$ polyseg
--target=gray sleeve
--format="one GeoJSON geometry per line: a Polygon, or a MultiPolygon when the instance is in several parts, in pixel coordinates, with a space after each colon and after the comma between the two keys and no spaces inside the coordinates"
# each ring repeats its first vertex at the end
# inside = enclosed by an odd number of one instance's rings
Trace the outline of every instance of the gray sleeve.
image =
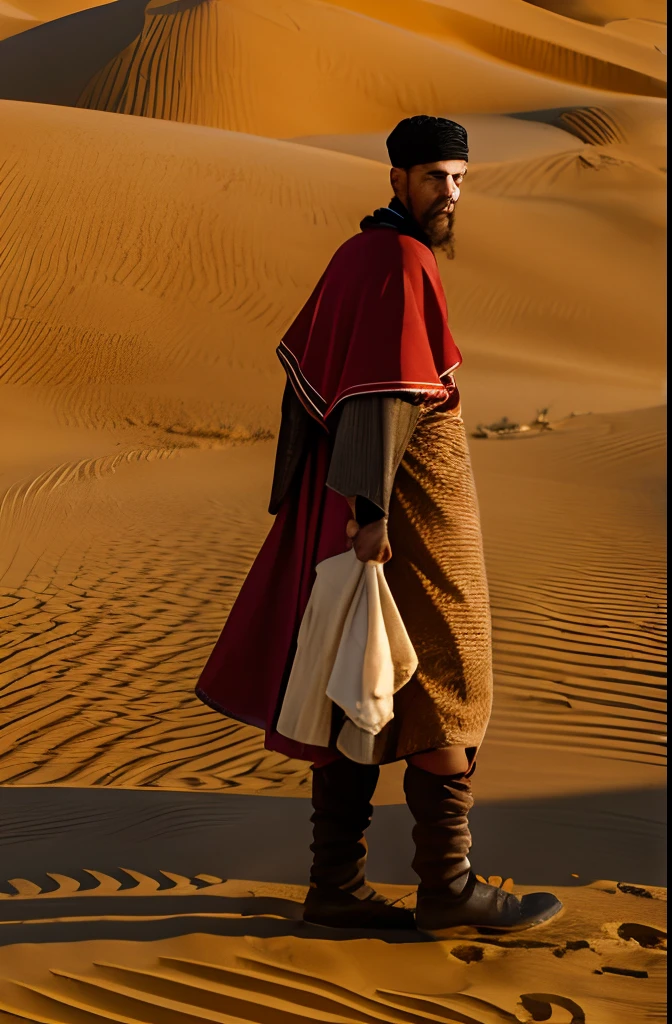
{"type": "Polygon", "coordinates": [[[283,396],[281,419],[276,452],[273,480],[268,512],[275,515],[288,494],[301,464],[313,440],[316,429],[314,422],[296,395],[291,384],[287,380],[283,396]]]}
{"type": "Polygon", "coordinates": [[[421,411],[420,406],[391,395],[375,394],[350,398],[344,401],[336,429],[327,483],[330,488],[346,496],[358,495],[371,501],[387,515],[396,472],[412,435],[421,411]]]}

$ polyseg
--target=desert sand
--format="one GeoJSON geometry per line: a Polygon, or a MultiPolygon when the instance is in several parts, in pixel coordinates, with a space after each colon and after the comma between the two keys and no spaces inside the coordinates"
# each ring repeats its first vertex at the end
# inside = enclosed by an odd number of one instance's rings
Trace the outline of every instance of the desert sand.
{"type": "MultiPolygon", "coordinates": [[[[296,919],[297,902],[306,890],[247,882],[217,884],[215,879],[200,880],[199,896],[191,895],[187,879],[172,878],[174,895],[122,895],[101,878],[100,887],[111,894],[97,898],[114,904],[114,916],[106,917],[109,937],[76,941],[77,934],[92,934],[92,923],[83,916],[94,897],[80,891],[63,898],[34,897],[30,903],[30,922],[19,922],[23,942],[4,949],[4,971],[15,979],[2,996],[0,1020],[93,1022],[99,1020],[192,1024],[203,1021],[362,1024],[422,1024],[433,1021],[498,1024],[539,1021],[568,1022],[663,1020],[666,905],[659,890],[635,886],[636,894],[605,880],[588,887],[559,890],[570,916],[529,939],[475,943],[459,939],[427,944],[406,936],[395,942],[345,932],[339,942],[296,919]],[[32,956],[31,932],[44,936],[48,902],[57,905],[63,915],[58,926],[72,941],[40,944],[40,957],[32,956]],[[161,917],[162,903],[171,902],[170,916],[161,917]],[[124,936],[141,934],[146,941],[130,941],[124,936]],[[187,925],[189,933],[175,936],[187,925]]],[[[27,906],[26,900],[15,896],[3,901],[3,910],[27,906]]],[[[386,885],[381,890],[404,902],[404,890],[386,885]]],[[[147,879],[141,879],[135,887],[147,891],[147,879]]]]}
{"type": "Polygon", "coordinates": [[[49,22],[76,13],[109,3],[111,0],[0,0],[0,40],[49,22]]]}
{"type": "MultiPolygon", "coordinates": [[[[665,706],[665,6],[656,0],[378,2],[303,0],[150,0],[136,27],[138,3],[12,2],[0,4],[0,609],[3,658],[0,692],[0,1021],[239,1021],[548,1021],[620,1024],[663,1018],[665,706]],[[474,866],[489,877],[513,879],[517,891],[552,887],[568,905],[562,920],[522,940],[430,943],[415,936],[335,936],[298,921],[309,854],[309,766],[264,751],[260,733],[207,710],[193,695],[194,684],[271,521],[267,509],[283,378],[273,350],[333,252],[389,194],[384,137],[402,116],[421,111],[456,117],[470,130],[470,170],[457,217],[457,260],[440,262],[453,331],[465,358],[458,377],[467,427],[506,415],[525,422],[547,406],[554,429],[537,435],[472,441],[493,607],[496,707],[475,778],[474,866]]],[[[411,906],[415,881],[399,764],[383,769],[371,835],[371,877],[411,906]]]]}

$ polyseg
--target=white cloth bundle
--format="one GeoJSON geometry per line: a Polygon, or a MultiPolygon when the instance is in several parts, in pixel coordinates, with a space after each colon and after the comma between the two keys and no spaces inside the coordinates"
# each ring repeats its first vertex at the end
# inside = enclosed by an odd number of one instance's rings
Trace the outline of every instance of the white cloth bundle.
{"type": "Polygon", "coordinates": [[[393,696],[411,677],[417,668],[418,660],[379,563],[362,563],[352,550],[321,562],[317,567],[317,575],[299,631],[296,651],[277,726],[278,733],[306,744],[328,746],[331,734],[332,702],[340,706],[353,724],[371,736],[376,736],[393,717],[393,696]]]}

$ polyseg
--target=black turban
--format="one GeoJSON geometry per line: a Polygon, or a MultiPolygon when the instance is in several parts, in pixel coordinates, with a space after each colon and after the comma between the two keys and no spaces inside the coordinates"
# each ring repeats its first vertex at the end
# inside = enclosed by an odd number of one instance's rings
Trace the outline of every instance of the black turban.
{"type": "Polygon", "coordinates": [[[468,160],[467,132],[460,124],[445,118],[423,115],[419,115],[403,120],[396,126],[386,140],[387,149],[392,166],[407,169],[417,164],[431,163],[448,160],[468,160]]]}

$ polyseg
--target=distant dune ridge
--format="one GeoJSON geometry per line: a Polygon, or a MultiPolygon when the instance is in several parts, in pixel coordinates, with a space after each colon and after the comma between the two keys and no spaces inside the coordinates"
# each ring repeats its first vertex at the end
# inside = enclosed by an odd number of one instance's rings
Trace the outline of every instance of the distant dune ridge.
{"type": "Polygon", "coordinates": [[[667,17],[667,5],[665,0],[640,0],[634,5],[631,0],[524,0],[532,5],[569,18],[600,26],[605,26],[619,22],[643,19],[655,25],[665,28],[667,17]]]}
{"type": "MultiPolygon", "coordinates": [[[[200,429],[275,429],[281,372],[272,350],[337,245],[356,229],[362,214],[388,198],[387,169],[380,164],[310,147],[149,119],[7,102],[0,105],[6,154],[2,227],[14,247],[2,280],[4,381],[40,386],[71,424],[123,424],[126,418],[170,427],[186,416],[184,425],[200,429]],[[22,191],[30,180],[36,198],[22,206],[22,191]]],[[[663,368],[664,174],[621,143],[577,150],[573,142],[568,153],[470,167],[470,198],[458,211],[459,260],[441,263],[455,332],[465,340],[465,408],[479,420],[492,404],[481,387],[468,389],[468,374],[492,372],[515,398],[530,375],[562,414],[586,406],[585,388],[591,390],[591,408],[659,402],[663,368]],[[647,344],[632,348],[642,323],[647,325],[647,344]],[[622,191],[633,186],[625,214],[622,191]]]]}
{"type": "Polygon", "coordinates": [[[113,0],[0,0],[0,40],[25,31],[50,21],[62,18],[77,12],[108,4],[113,0]]]}
{"type": "Polygon", "coordinates": [[[309,0],[292,0],[279,8],[273,0],[240,3],[235,0],[150,0],[142,34],[92,80],[77,105],[202,124],[235,130],[284,137],[320,131],[370,130],[394,120],[393,109],[442,109],[505,111],[525,109],[531,100],[537,107],[556,106],[570,84],[576,87],[574,101],[582,102],[582,87],[647,96],[665,96],[666,61],[663,54],[590,26],[572,24],[517,0],[452,0],[448,4],[384,0],[345,0],[329,5],[309,0]]]}
{"type": "MultiPolygon", "coordinates": [[[[664,892],[621,879],[561,890],[571,912],[552,931],[521,943],[383,944],[379,937],[324,939],[295,920],[304,889],[222,880],[188,858],[175,870],[169,859],[133,873],[134,836],[148,833],[164,848],[166,800],[189,800],[186,823],[202,819],[196,789],[232,817],[244,802],[301,807],[309,791],[309,766],[264,750],[260,732],[218,716],[195,699],[192,689],[271,521],[267,508],[283,377],[273,350],[337,247],[390,195],[384,138],[399,118],[422,111],[456,117],[468,127],[472,159],[456,222],[457,260],[439,259],[453,330],[465,359],[458,377],[467,427],[506,416],[525,422],[547,406],[554,428],[536,437],[472,441],[493,607],[496,701],[475,781],[477,799],[495,811],[521,803],[520,843],[529,864],[553,814],[566,816],[567,849],[553,861],[570,885],[580,851],[612,864],[613,835],[621,828],[629,851],[655,846],[665,762],[665,451],[666,11],[661,0],[285,0],[149,0],[79,0],[0,0],[0,159],[0,752],[0,794],[27,787],[66,798],[52,813],[20,827],[47,844],[49,821],[116,837],[138,891],[82,862],[76,879],[33,853],[30,878],[1,879],[0,1019],[82,1024],[93,1019],[169,1024],[245,1020],[267,1023],[457,1020],[480,1024],[538,1020],[640,1024],[663,1012],[664,892]],[[101,805],[86,811],[77,794],[100,787],[164,804],[135,822],[133,834],[101,805]],[[82,869],[104,888],[87,896],[82,869]],[[563,810],[584,799],[579,817],[563,810]]],[[[376,804],[403,803],[399,765],[384,769],[376,804]]],[[[17,857],[10,813],[3,848],[17,857]]]]}
{"type": "Polygon", "coordinates": [[[0,98],[59,105],[74,105],[91,78],[136,36],[142,27],[146,0],[112,0],[97,7],[88,7],[66,16],[43,22],[22,19],[18,30],[2,38],[3,20],[0,12],[0,98]]]}

